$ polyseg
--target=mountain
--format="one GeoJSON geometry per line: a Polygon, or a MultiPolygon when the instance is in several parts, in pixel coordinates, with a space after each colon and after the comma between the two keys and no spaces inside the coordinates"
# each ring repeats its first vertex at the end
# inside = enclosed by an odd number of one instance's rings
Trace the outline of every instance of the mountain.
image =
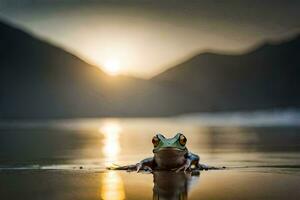
{"type": "Polygon", "coordinates": [[[30,34],[5,23],[0,22],[0,119],[57,118],[92,117],[141,116],[155,116],[170,115],[193,110],[192,106],[181,107],[183,102],[193,105],[193,100],[186,95],[178,94],[176,90],[171,88],[161,86],[151,81],[123,76],[115,78],[109,76],[96,67],[88,64],[82,60],[60,48],[34,37],[30,34]]]}
{"type": "Polygon", "coordinates": [[[300,107],[299,72],[300,36],[280,44],[265,44],[256,49],[242,55],[226,55],[211,53],[202,53],[148,80],[124,76],[114,77],[109,76],[96,67],[89,64],[72,54],[60,48],[6,23],[0,22],[0,119],[34,119],[57,118],[108,117],[142,117],[165,116],[195,112],[227,111],[240,110],[253,110],[273,108],[300,107]]]}
{"type": "Polygon", "coordinates": [[[200,103],[194,107],[196,111],[221,111],[244,110],[251,110],[294,107],[300,108],[300,34],[297,37],[278,44],[266,43],[247,53],[236,55],[230,55],[211,53],[202,53],[171,68],[152,78],[152,81],[169,86],[173,86],[184,92],[191,94],[197,98],[200,103]]]}

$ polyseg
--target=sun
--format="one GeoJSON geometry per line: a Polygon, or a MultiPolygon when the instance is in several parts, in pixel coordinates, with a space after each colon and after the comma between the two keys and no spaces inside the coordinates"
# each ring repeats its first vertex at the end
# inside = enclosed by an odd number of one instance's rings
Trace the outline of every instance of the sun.
{"type": "Polygon", "coordinates": [[[106,72],[110,75],[115,76],[119,74],[120,74],[120,63],[119,59],[114,58],[110,58],[108,59],[103,63],[103,67],[106,72]]]}

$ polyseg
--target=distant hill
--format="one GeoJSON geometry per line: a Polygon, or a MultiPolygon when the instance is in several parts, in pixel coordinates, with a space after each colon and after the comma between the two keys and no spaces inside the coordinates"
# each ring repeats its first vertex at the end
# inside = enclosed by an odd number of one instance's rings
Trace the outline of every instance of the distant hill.
{"type": "Polygon", "coordinates": [[[82,60],[60,48],[50,44],[8,24],[0,22],[0,120],[7,119],[75,118],[92,117],[144,117],[165,116],[195,112],[201,112],[237,110],[254,110],[272,108],[300,107],[299,73],[300,41],[299,37],[279,45],[266,44],[244,55],[223,55],[211,53],[200,54],[148,80],[122,76],[116,78],[108,76],[97,67],[88,64],[82,60]]]}
{"type": "Polygon", "coordinates": [[[176,90],[164,87],[146,80],[128,77],[123,77],[113,78],[102,72],[99,68],[90,65],[62,49],[36,38],[29,34],[23,31],[4,23],[0,23],[0,119],[29,118],[68,118],[77,117],[144,116],[157,116],[177,114],[185,111],[190,112],[193,106],[181,107],[184,102],[192,102],[186,95],[178,94],[176,90]]]}
{"type": "Polygon", "coordinates": [[[176,87],[180,90],[191,94],[197,98],[199,102],[195,107],[195,111],[213,111],[248,110],[268,109],[273,108],[300,107],[300,34],[292,40],[278,44],[267,43],[247,53],[240,55],[226,55],[211,53],[201,53],[184,62],[175,66],[152,78],[153,81],[170,86],[176,87]]]}

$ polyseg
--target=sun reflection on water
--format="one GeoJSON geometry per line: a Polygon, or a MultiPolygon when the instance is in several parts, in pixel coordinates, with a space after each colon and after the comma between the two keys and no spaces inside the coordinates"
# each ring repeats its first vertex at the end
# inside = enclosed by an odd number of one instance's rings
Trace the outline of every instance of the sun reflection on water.
{"type": "Polygon", "coordinates": [[[125,191],[123,181],[121,177],[117,172],[113,171],[110,171],[106,173],[105,172],[102,176],[101,193],[101,199],[106,200],[121,200],[125,199],[125,191]]]}
{"type": "MultiPolygon", "coordinates": [[[[108,166],[118,161],[118,156],[121,150],[120,142],[119,139],[122,129],[119,123],[111,121],[103,124],[104,125],[99,128],[99,132],[104,135],[103,146],[102,150],[105,160],[105,165],[108,166]]],[[[103,173],[101,180],[101,199],[106,200],[121,200],[125,199],[125,191],[123,181],[121,177],[117,172],[113,171],[108,171],[107,173],[103,173]]]]}
{"type": "Polygon", "coordinates": [[[106,122],[101,128],[100,126],[99,132],[101,132],[104,136],[102,152],[103,152],[105,159],[105,163],[106,165],[110,165],[114,162],[116,162],[121,149],[120,144],[119,137],[122,130],[120,125],[116,122],[106,122]]]}

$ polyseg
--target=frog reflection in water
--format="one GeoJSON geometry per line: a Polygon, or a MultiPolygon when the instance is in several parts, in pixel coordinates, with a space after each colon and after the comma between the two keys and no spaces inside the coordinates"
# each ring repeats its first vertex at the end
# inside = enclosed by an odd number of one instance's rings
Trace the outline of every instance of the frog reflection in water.
{"type": "Polygon", "coordinates": [[[176,173],[169,171],[154,171],[153,174],[153,180],[154,184],[153,191],[153,200],[159,200],[157,199],[164,200],[170,199],[175,200],[187,200],[188,198],[188,193],[190,188],[196,184],[199,180],[199,176],[192,176],[191,174],[187,173],[179,172],[181,173],[176,173]]]}
{"type": "Polygon", "coordinates": [[[187,140],[185,136],[181,133],[177,133],[173,138],[165,138],[162,134],[158,134],[153,137],[152,142],[154,146],[153,152],[155,157],[147,158],[138,163],[134,165],[122,166],[115,166],[108,169],[123,170],[135,170],[138,172],[141,170],[151,172],[154,170],[162,170],[175,171],[177,172],[182,171],[187,172],[185,171],[195,172],[199,170],[220,169],[220,168],[204,165],[199,163],[200,159],[198,155],[189,152],[186,146],[187,140]]]}

